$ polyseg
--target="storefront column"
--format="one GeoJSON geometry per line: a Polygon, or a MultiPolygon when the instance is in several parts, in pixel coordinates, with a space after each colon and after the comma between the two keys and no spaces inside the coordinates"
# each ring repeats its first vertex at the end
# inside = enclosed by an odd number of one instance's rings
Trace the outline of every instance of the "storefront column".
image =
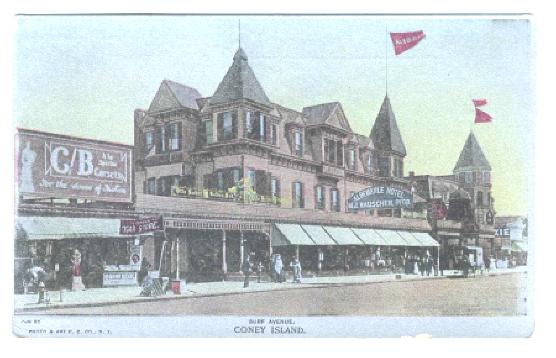
{"type": "Polygon", "coordinates": [[[242,271],[242,267],[244,260],[244,235],[243,231],[240,231],[240,256],[239,269],[240,273],[242,271]]]}
{"type": "Polygon", "coordinates": [[[317,268],[319,272],[322,271],[323,257],[323,252],[321,247],[318,247],[317,250],[317,268]]]}
{"type": "Polygon", "coordinates": [[[272,256],[273,252],[272,243],[272,229],[271,229],[268,234],[269,246],[269,256],[272,256]]]}
{"type": "Polygon", "coordinates": [[[299,245],[296,245],[295,250],[295,257],[298,261],[299,259],[299,245]]]}
{"type": "Polygon", "coordinates": [[[223,273],[227,274],[227,260],[226,255],[227,257],[226,250],[226,234],[227,234],[225,230],[222,230],[222,269],[223,273]]]}
{"type": "Polygon", "coordinates": [[[178,236],[176,239],[176,280],[179,280],[180,278],[179,274],[180,272],[180,239],[178,236]]]}
{"type": "Polygon", "coordinates": [[[348,264],[348,261],[349,249],[346,247],[344,251],[344,269],[347,268],[348,264]]]}
{"type": "Polygon", "coordinates": [[[437,268],[437,275],[440,276],[439,264],[440,260],[440,256],[439,254],[440,250],[440,246],[437,246],[437,260],[436,264],[437,268]]]}

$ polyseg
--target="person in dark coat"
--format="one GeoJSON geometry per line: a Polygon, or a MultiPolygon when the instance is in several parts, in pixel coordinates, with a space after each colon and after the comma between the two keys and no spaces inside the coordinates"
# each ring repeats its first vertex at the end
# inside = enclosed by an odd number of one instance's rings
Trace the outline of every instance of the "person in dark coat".
{"type": "Polygon", "coordinates": [[[244,274],[245,279],[244,280],[244,288],[250,287],[249,286],[249,279],[252,268],[251,267],[250,257],[248,255],[247,257],[243,263],[242,266],[242,270],[244,274]]]}
{"type": "Polygon", "coordinates": [[[430,276],[432,272],[434,265],[434,261],[432,257],[433,256],[430,256],[427,261],[427,276],[430,276]]]}
{"type": "Polygon", "coordinates": [[[467,278],[469,274],[469,269],[470,265],[469,260],[467,256],[468,255],[464,255],[462,262],[463,275],[467,278]]]}
{"type": "Polygon", "coordinates": [[[426,259],[427,258],[422,257],[420,260],[419,265],[419,269],[422,277],[423,276],[424,276],[426,269],[426,264],[427,266],[426,259]]]}

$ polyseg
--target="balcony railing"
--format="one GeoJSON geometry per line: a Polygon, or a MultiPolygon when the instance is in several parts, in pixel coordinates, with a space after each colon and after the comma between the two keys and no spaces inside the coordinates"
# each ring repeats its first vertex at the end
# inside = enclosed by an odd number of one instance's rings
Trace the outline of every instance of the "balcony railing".
{"type": "Polygon", "coordinates": [[[260,203],[276,205],[280,205],[282,201],[280,197],[269,195],[271,196],[260,195],[251,189],[245,190],[241,187],[235,186],[226,190],[221,190],[204,188],[200,190],[188,187],[172,186],[170,196],[175,197],[202,199],[233,202],[244,203],[260,203]]]}

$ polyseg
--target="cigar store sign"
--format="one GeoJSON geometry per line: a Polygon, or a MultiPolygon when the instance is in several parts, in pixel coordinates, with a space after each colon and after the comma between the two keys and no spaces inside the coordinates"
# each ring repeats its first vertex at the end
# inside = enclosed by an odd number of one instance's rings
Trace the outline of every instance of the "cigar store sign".
{"type": "Polygon", "coordinates": [[[119,202],[132,202],[132,175],[131,171],[132,149],[128,146],[48,134],[40,132],[25,131],[18,133],[16,142],[17,154],[17,182],[19,195],[32,197],[77,198],[119,202]]]}

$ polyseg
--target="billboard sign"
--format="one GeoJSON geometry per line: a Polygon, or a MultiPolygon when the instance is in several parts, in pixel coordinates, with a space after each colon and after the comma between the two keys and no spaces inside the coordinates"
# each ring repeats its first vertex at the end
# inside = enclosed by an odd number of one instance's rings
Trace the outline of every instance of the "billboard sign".
{"type": "Polygon", "coordinates": [[[348,200],[348,209],[356,210],[359,209],[386,209],[409,208],[413,207],[413,197],[411,191],[410,191],[389,186],[371,186],[352,195],[348,200]]]}
{"type": "Polygon", "coordinates": [[[132,147],[121,144],[110,143],[31,131],[20,131],[17,136],[16,143],[16,184],[19,195],[34,197],[65,198],[76,198],[118,202],[132,202],[132,147]]]}

